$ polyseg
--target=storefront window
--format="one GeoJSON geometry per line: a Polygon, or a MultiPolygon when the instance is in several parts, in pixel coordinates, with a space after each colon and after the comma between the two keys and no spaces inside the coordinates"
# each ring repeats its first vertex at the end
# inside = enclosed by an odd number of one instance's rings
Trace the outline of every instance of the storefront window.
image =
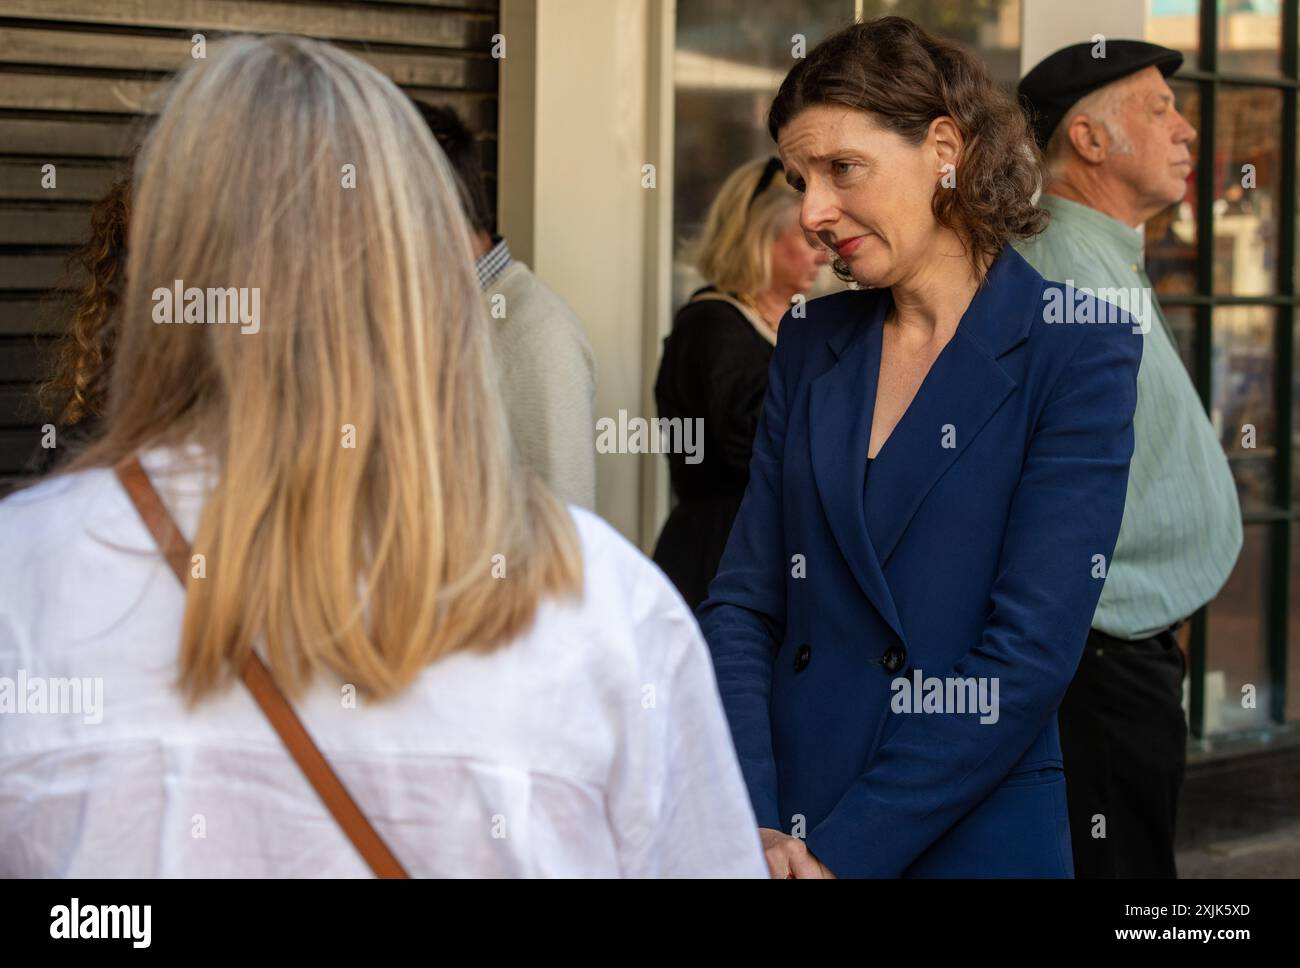
{"type": "Polygon", "coordinates": [[[1277,291],[1278,209],[1281,168],[1281,121],[1282,91],[1272,88],[1223,86],[1219,92],[1215,149],[1218,166],[1215,181],[1214,222],[1214,292],[1228,295],[1243,296],[1271,295],[1277,291]]]}
{"type": "Polygon", "coordinates": [[[930,32],[958,42],[978,52],[990,74],[1009,92],[1013,91],[1020,77],[1021,17],[1021,0],[969,0],[962,2],[947,0],[863,0],[863,16],[868,19],[888,15],[904,16],[924,25],[930,32]]]}
{"type": "Polygon", "coordinates": [[[1267,661],[1268,528],[1264,524],[1246,527],[1242,550],[1233,572],[1223,589],[1209,607],[1207,659],[1205,673],[1205,735],[1265,726],[1269,723],[1270,678],[1267,661]]]}
{"type": "MultiPolygon", "coordinates": [[[[1300,510],[1300,321],[1293,324],[1293,357],[1291,365],[1292,405],[1291,433],[1292,439],[1292,462],[1291,503],[1293,512],[1300,510]]],[[[1300,559],[1293,558],[1293,570],[1300,570],[1295,567],[1300,564],[1300,559]]]]}
{"type": "Polygon", "coordinates": [[[784,0],[678,0],[677,9],[676,49],[674,63],[675,105],[674,236],[673,308],[678,308],[703,281],[683,259],[687,245],[700,234],[710,203],[729,173],[748,161],[775,152],[766,128],[766,112],[782,80],[794,63],[795,35],[802,35],[805,51],[854,20],[853,0],[811,0],[792,5],[784,0]]]}
{"type": "Polygon", "coordinates": [[[1233,306],[1216,308],[1214,316],[1213,390],[1211,416],[1229,459],[1243,511],[1269,510],[1275,499],[1274,470],[1276,451],[1276,427],[1274,331],[1275,308],[1266,306],[1233,306]]]}
{"type": "Polygon", "coordinates": [[[1287,651],[1287,699],[1285,716],[1288,721],[1300,720],[1300,568],[1296,568],[1300,560],[1300,528],[1291,528],[1290,571],[1288,610],[1289,637],[1287,651]]]}
{"type": "Polygon", "coordinates": [[[1218,0],[1218,71],[1229,74],[1247,74],[1255,76],[1282,76],[1281,41],[1281,0],[1218,0]]]}
{"type": "Polygon", "coordinates": [[[1227,454],[1243,510],[1246,542],[1231,578],[1195,628],[1193,681],[1204,693],[1203,719],[1193,716],[1192,729],[1198,736],[1266,726],[1278,712],[1293,720],[1300,708],[1300,613],[1295,602],[1299,559],[1295,512],[1300,506],[1300,356],[1295,277],[1300,273],[1295,184],[1300,171],[1283,170],[1284,159],[1295,157],[1295,123],[1283,125],[1284,111],[1293,110],[1297,36],[1283,36],[1282,25],[1298,23],[1297,0],[1147,0],[1146,39],[1184,52],[1185,64],[1171,81],[1180,109],[1199,130],[1192,148],[1197,166],[1182,202],[1146,224],[1149,270],[1190,372],[1227,454]],[[1199,48],[1203,25],[1216,44],[1208,52],[1199,48]],[[1285,700],[1275,711],[1269,700],[1290,683],[1285,700]],[[1254,706],[1243,705],[1244,686],[1253,686],[1254,706]],[[1204,11],[1214,22],[1202,25],[1204,11]]]}

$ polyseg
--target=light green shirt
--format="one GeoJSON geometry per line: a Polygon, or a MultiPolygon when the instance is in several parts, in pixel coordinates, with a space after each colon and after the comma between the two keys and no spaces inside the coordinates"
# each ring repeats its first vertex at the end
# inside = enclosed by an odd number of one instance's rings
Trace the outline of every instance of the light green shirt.
{"type": "Polygon", "coordinates": [[[1121,306],[1140,319],[1145,330],[1134,421],[1135,442],[1120,533],[1092,625],[1096,630],[1128,640],[1148,636],[1191,614],[1217,594],[1231,572],[1242,545],[1242,524],[1235,484],[1224,453],[1183,364],[1143,266],[1142,233],[1094,209],[1045,193],[1039,203],[1052,215],[1046,232],[1017,246],[1021,254],[1046,279],[1092,290],[1106,300],[1117,301],[1106,289],[1136,296],[1121,306]]]}

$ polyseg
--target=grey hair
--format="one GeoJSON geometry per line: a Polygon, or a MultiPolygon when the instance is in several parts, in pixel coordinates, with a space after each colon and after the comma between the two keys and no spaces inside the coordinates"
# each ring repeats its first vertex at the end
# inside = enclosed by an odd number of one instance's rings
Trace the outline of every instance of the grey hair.
{"type": "Polygon", "coordinates": [[[1043,153],[1044,164],[1050,177],[1058,176],[1065,161],[1069,156],[1070,144],[1068,134],[1070,122],[1082,113],[1105,130],[1111,143],[1110,150],[1116,154],[1132,154],[1136,148],[1125,129],[1121,113],[1121,107],[1127,95],[1127,82],[1131,79],[1126,77],[1090,92],[1071,106],[1053,132],[1043,153]]]}

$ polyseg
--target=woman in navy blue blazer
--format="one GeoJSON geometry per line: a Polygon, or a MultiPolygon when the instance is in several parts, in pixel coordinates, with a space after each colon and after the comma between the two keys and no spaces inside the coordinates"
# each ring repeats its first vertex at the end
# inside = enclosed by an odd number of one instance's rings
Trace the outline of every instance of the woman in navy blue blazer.
{"type": "Polygon", "coordinates": [[[699,613],[773,876],[1073,876],[1056,709],[1078,663],[1120,526],[1130,458],[1141,338],[1130,317],[1104,304],[1079,306],[1073,291],[1042,279],[1009,245],[1042,229],[1046,215],[1032,203],[1038,163],[1023,116],[971,55],[899,17],[852,26],[823,42],[790,72],[772,105],[768,123],[791,184],[802,194],[801,222],[837,253],[836,270],[862,287],[807,303],[806,318],[783,320],[755,442],[747,491],[716,578],[699,613]]]}

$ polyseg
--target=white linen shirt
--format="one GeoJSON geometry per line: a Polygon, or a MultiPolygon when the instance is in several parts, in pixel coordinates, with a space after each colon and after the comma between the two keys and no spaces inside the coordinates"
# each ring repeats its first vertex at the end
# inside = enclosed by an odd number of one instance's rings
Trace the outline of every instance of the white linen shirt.
{"type": "MultiPolygon", "coordinates": [[[[388,701],[346,703],[343,683],[320,681],[293,704],[318,745],[382,837],[413,876],[538,877],[767,876],[756,825],[723,713],[709,655],[692,615],[663,575],[604,521],[573,507],[586,571],[582,601],[543,601],[531,629],[491,655],[458,652],[433,664],[405,692],[388,701]]],[[[328,813],[240,681],[187,711],[175,686],[184,595],[111,470],[92,470],[51,478],[0,503],[0,876],[369,876],[369,869],[328,813]],[[46,688],[46,707],[60,703],[62,711],[40,712],[42,688],[63,677],[87,679],[79,708],[72,692],[46,688]]],[[[185,535],[192,538],[209,479],[179,452],[153,451],[142,460],[185,535]]]]}

